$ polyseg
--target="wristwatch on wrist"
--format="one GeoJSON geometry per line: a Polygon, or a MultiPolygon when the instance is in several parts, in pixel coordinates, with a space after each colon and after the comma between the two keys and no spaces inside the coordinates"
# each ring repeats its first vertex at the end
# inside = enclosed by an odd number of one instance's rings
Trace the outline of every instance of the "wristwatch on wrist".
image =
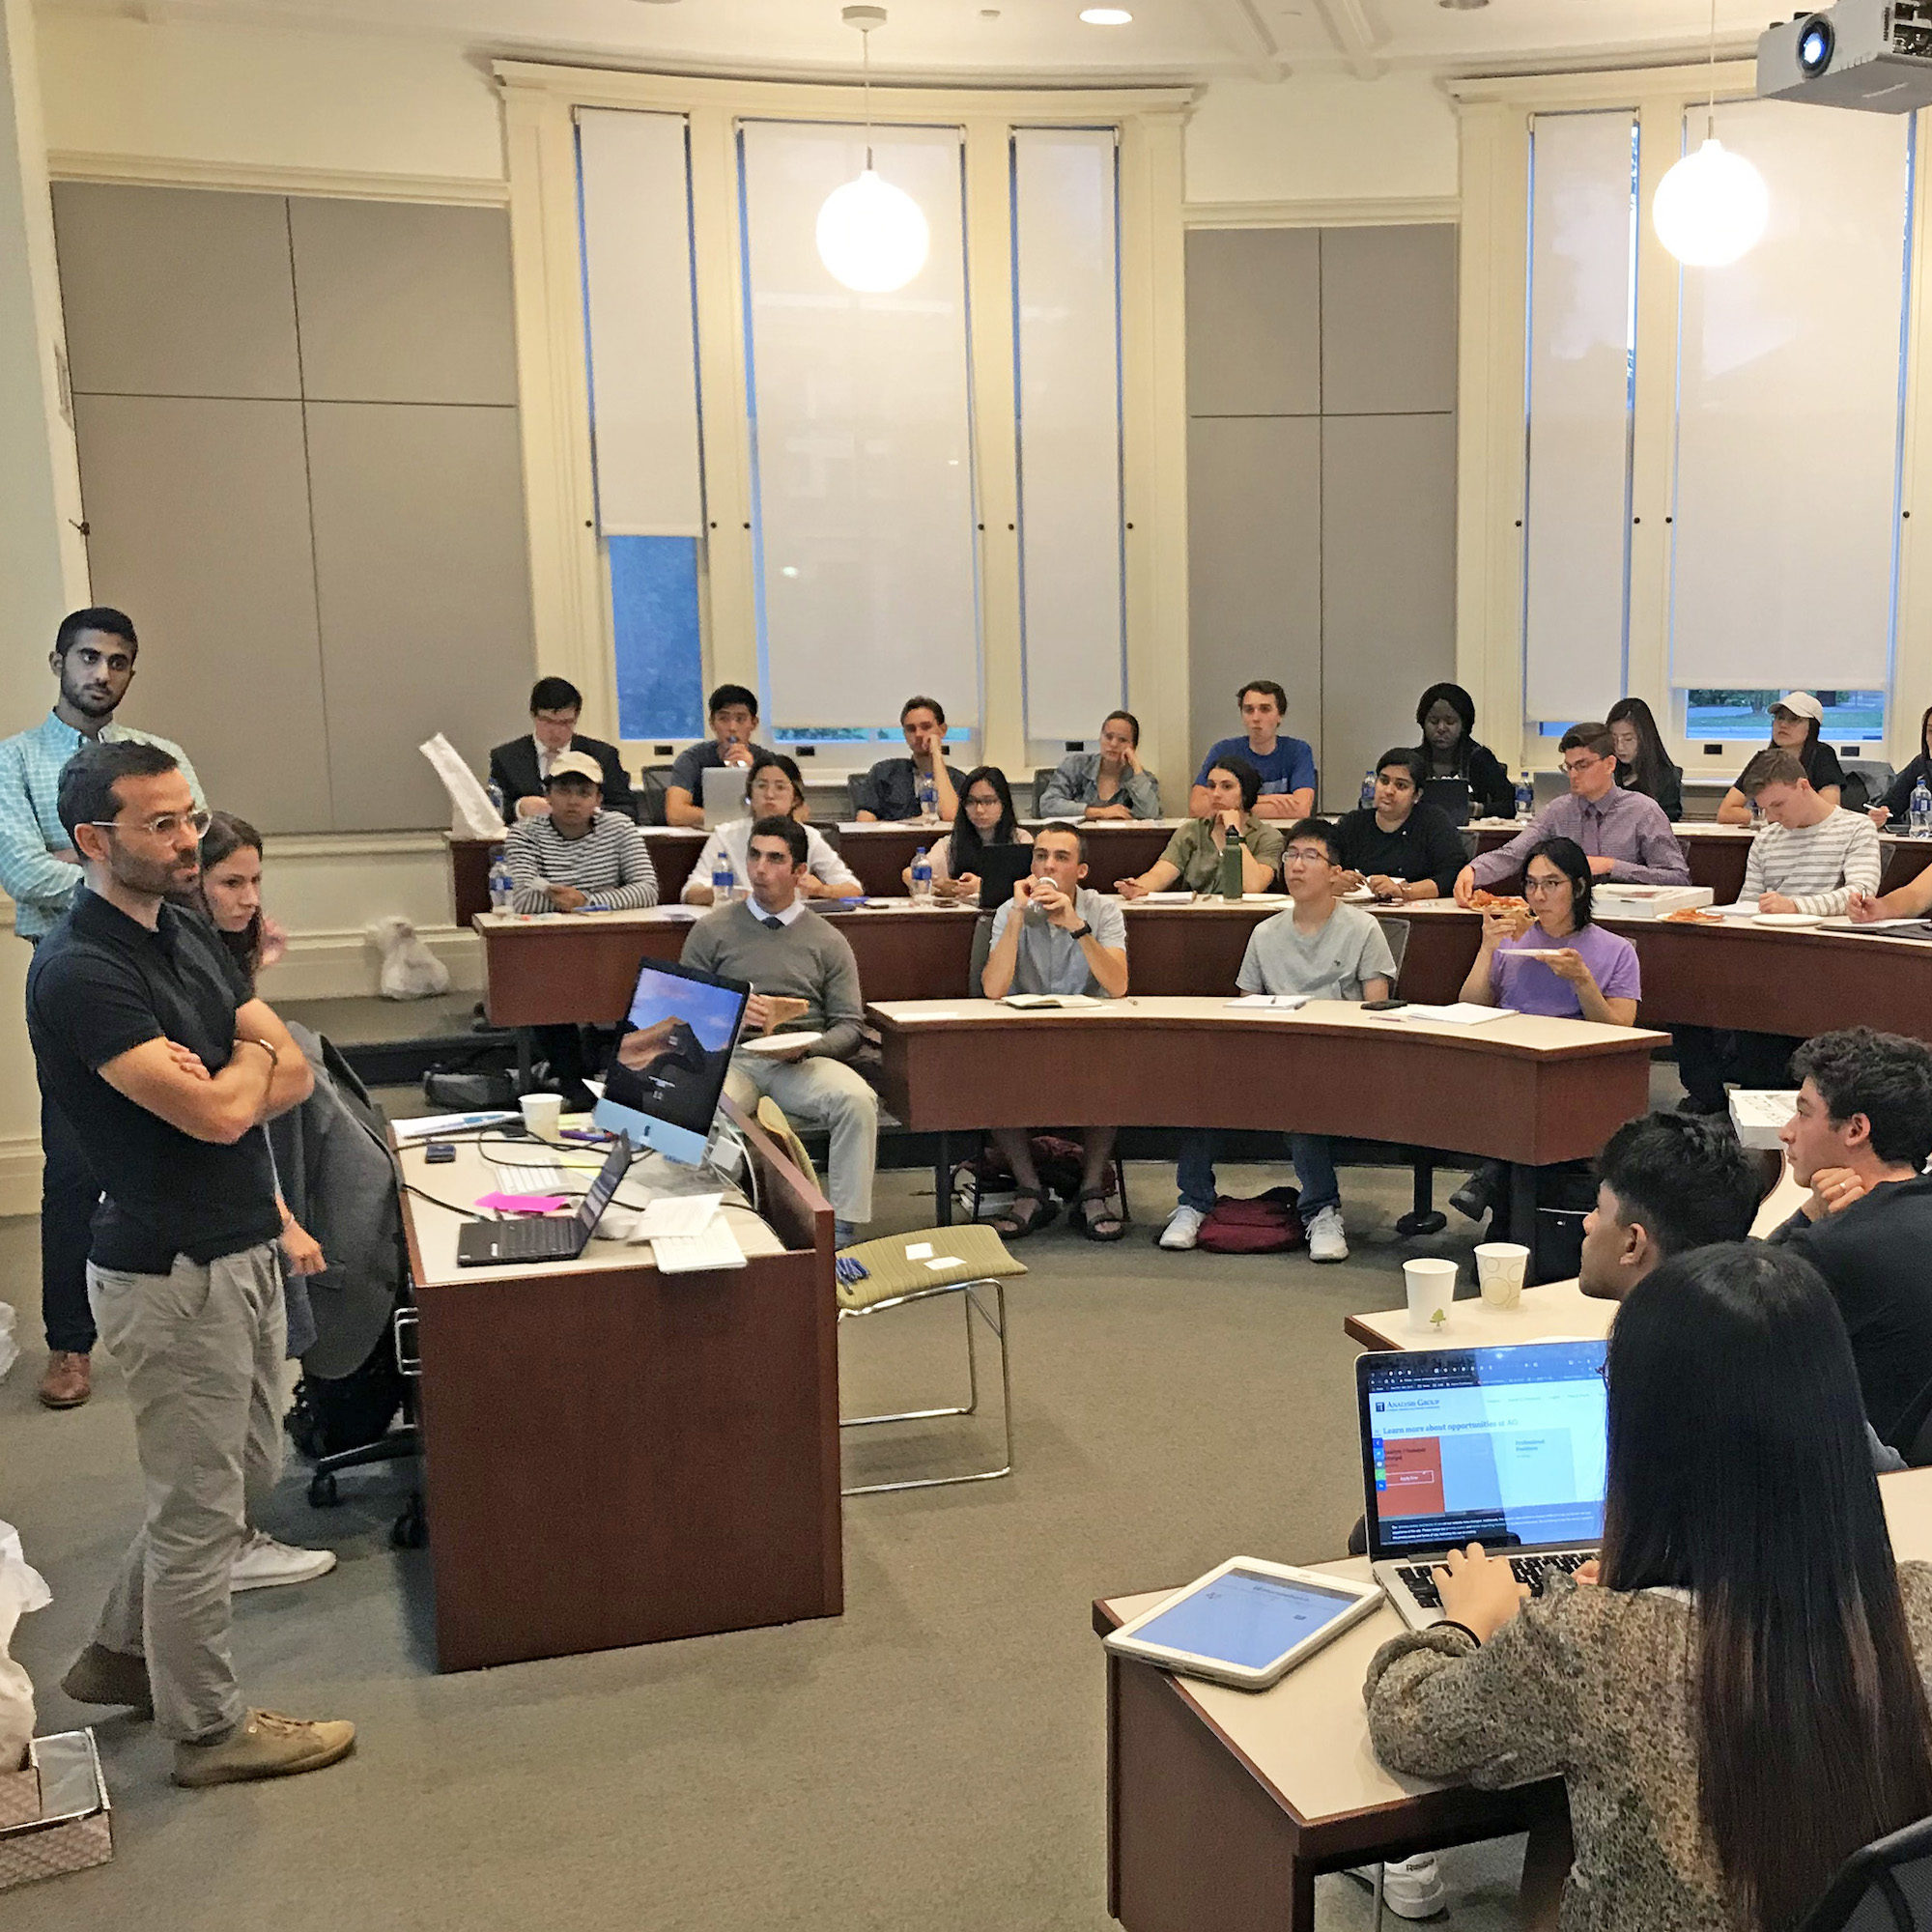
{"type": "Polygon", "coordinates": [[[1090,923],[1084,921],[1079,925],[1069,930],[1069,935],[1077,941],[1092,935],[1093,929],[1090,923]]]}

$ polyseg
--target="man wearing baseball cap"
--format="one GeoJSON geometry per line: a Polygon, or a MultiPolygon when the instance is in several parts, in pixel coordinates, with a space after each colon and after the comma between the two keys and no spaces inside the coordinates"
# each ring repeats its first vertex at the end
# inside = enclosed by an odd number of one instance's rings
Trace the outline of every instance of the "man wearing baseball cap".
{"type": "MultiPolygon", "coordinates": [[[[520,819],[508,832],[504,851],[515,888],[512,910],[526,914],[596,912],[643,908],[657,904],[659,883],[639,826],[615,812],[602,810],[601,771],[594,758],[570,750],[554,755],[545,784],[549,812],[520,819]]],[[[584,1083],[586,1069],[581,1036],[574,1024],[534,1028],[543,1054],[561,1085],[567,1112],[587,1111],[595,1102],[584,1083]]]]}
{"type": "MultiPolygon", "coordinates": [[[[1812,788],[1820,795],[1828,810],[1839,807],[1844,776],[1833,749],[1820,738],[1825,710],[1817,697],[1805,691],[1787,692],[1770,708],[1773,726],[1770,746],[1795,753],[1812,788]]],[[[1751,824],[1751,807],[1741,778],[1726,793],[1716,816],[1720,824],[1751,824]]]]}

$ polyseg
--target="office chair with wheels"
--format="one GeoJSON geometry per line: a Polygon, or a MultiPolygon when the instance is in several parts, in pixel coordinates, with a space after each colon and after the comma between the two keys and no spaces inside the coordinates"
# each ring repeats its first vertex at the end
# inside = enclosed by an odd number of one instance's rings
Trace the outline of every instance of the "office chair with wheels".
{"type": "Polygon", "coordinates": [[[1057,773],[1058,766],[1035,768],[1033,780],[1033,812],[1036,817],[1044,817],[1040,805],[1048,785],[1057,773]]]}
{"type": "Polygon", "coordinates": [[[1800,1932],[1932,1932],[1932,1818],[1910,1825],[1859,1850],[1848,1859],[1800,1928],[1800,1932]]]}

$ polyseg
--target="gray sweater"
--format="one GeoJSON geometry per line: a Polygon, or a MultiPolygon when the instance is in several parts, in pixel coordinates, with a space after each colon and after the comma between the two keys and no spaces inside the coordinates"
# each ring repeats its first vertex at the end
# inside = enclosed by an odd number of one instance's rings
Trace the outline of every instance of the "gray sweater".
{"type": "Polygon", "coordinates": [[[681,952],[682,963],[707,973],[750,983],[755,993],[807,1000],[808,1012],[778,1031],[815,1031],[824,1036],[807,1050],[805,1057],[850,1058],[861,1042],[864,1004],[854,953],[847,940],[812,911],[776,931],[765,926],[753,901],[742,901],[705,916],[693,926],[681,952]]]}

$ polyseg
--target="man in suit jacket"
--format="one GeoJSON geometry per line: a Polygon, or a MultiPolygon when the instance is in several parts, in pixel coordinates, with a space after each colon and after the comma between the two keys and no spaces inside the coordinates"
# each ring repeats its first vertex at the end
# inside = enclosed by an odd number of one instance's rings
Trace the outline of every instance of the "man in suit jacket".
{"type": "Polygon", "coordinates": [[[617,747],[575,732],[582,696],[570,682],[556,676],[538,679],[530,694],[531,733],[495,748],[490,756],[490,775],[502,792],[506,822],[548,813],[546,783],[553,759],[568,751],[592,757],[602,771],[602,808],[636,823],[637,806],[617,747]]]}

